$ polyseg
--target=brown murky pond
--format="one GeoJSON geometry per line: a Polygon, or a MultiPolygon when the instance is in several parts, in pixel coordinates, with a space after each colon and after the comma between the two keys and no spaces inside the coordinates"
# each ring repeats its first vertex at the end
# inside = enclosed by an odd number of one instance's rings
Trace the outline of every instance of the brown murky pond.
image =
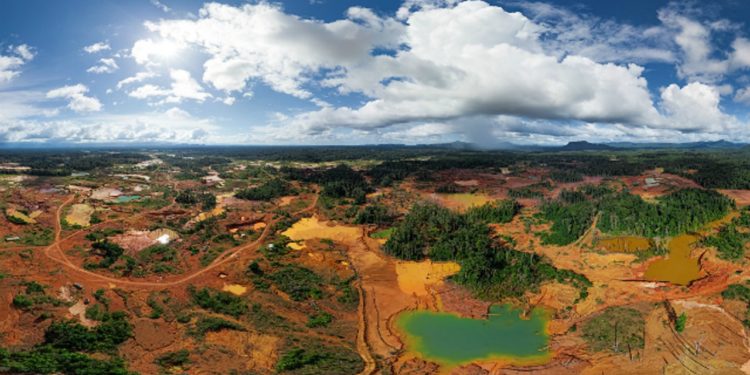
{"type": "MultiPolygon", "coordinates": [[[[682,285],[687,285],[692,281],[700,278],[700,269],[699,258],[691,256],[692,248],[701,240],[701,234],[684,234],[675,237],[670,240],[667,246],[669,251],[667,258],[656,260],[649,265],[645,273],[645,279],[653,281],[664,281],[682,285]]],[[[710,223],[705,226],[704,231],[709,231],[730,222],[738,214],[734,212],[719,220],[710,223]]]]}
{"type": "Polygon", "coordinates": [[[681,285],[687,285],[692,281],[699,277],[700,269],[699,259],[691,257],[691,253],[693,245],[700,240],[699,236],[691,234],[683,234],[672,238],[668,244],[669,254],[667,258],[657,260],[651,263],[648,267],[645,274],[645,279],[653,281],[665,281],[681,285]]]}

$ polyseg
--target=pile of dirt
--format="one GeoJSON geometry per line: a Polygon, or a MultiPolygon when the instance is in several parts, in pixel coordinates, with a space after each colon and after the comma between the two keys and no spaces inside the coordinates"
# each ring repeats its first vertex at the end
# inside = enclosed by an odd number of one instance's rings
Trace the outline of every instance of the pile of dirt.
{"type": "Polygon", "coordinates": [[[117,197],[123,194],[121,190],[113,188],[103,187],[96,189],[91,192],[90,198],[94,200],[109,200],[117,197]]]}
{"type": "Polygon", "coordinates": [[[65,218],[66,222],[71,225],[76,225],[82,227],[86,227],[90,226],[91,215],[95,212],[94,208],[89,205],[85,204],[73,204],[68,214],[65,218]]]}
{"type": "Polygon", "coordinates": [[[157,229],[152,231],[145,231],[131,230],[125,233],[116,235],[111,237],[111,240],[121,246],[129,254],[135,254],[152,245],[161,244],[165,245],[178,238],[179,235],[175,232],[169,229],[157,229]]]}
{"type": "Polygon", "coordinates": [[[245,363],[241,368],[249,370],[273,370],[278,358],[278,349],[281,339],[277,337],[269,335],[251,332],[236,331],[224,330],[225,331],[213,332],[208,333],[205,338],[206,343],[223,347],[228,352],[232,354],[233,362],[245,363]]]}
{"type": "Polygon", "coordinates": [[[154,244],[155,241],[150,237],[148,231],[138,231],[132,230],[123,234],[119,234],[111,237],[110,239],[115,243],[121,246],[129,254],[135,254],[148,247],[154,244]]]}
{"type": "Polygon", "coordinates": [[[160,349],[170,345],[175,341],[176,336],[171,326],[167,323],[155,320],[145,319],[139,319],[134,322],[134,327],[133,332],[136,343],[144,349],[151,351],[160,349]]]}

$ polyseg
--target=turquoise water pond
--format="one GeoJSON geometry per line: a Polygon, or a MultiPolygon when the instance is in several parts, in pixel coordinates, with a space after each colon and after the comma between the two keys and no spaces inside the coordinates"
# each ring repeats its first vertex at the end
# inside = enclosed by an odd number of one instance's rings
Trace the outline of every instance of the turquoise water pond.
{"type": "Polygon", "coordinates": [[[519,364],[544,362],[549,358],[547,326],[548,317],[543,310],[534,310],[527,319],[521,318],[521,310],[508,305],[491,306],[487,319],[479,319],[463,318],[454,314],[429,311],[412,311],[401,314],[396,323],[407,336],[407,348],[425,358],[442,364],[459,365],[476,361],[497,359],[519,364]]]}

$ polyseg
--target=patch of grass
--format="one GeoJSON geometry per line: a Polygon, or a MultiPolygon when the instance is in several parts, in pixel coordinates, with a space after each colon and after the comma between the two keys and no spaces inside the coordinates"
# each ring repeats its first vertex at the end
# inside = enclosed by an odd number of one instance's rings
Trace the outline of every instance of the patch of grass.
{"type": "Polygon", "coordinates": [[[642,349],[645,343],[644,339],[645,323],[643,316],[639,311],[631,308],[621,307],[611,307],[606,309],[601,313],[585,322],[582,328],[582,336],[589,346],[594,351],[611,351],[615,353],[623,353],[633,349],[642,349]]]}
{"type": "Polygon", "coordinates": [[[207,250],[200,258],[200,262],[201,266],[205,267],[209,265],[226,250],[224,247],[218,246],[220,247],[213,247],[207,250]]]}
{"type": "Polygon", "coordinates": [[[310,328],[327,327],[333,320],[333,316],[330,314],[325,312],[321,312],[309,316],[306,326],[310,328]]]}
{"type": "Polygon", "coordinates": [[[195,328],[190,332],[194,335],[198,337],[204,337],[206,333],[211,332],[215,332],[227,329],[230,330],[236,330],[241,331],[245,329],[240,325],[224,319],[216,317],[201,317],[196,323],[195,328]]]}
{"type": "Polygon", "coordinates": [[[164,313],[164,309],[160,303],[157,300],[154,295],[151,295],[147,300],[147,304],[151,309],[149,316],[150,319],[157,319],[161,317],[164,313]]]}
{"type": "Polygon", "coordinates": [[[393,231],[393,228],[388,228],[379,231],[373,232],[370,236],[371,238],[378,239],[388,239],[391,235],[393,231]]]}
{"type": "Polygon", "coordinates": [[[288,321],[283,317],[274,313],[269,309],[265,309],[259,304],[257,303],[252,305],[252,314],[250,314],[249,318],[255,328],[263,332],[267,332],[275,334],[281,330],[293,329],[293,324],[288,321]]]}
{"type": "Polygon", "coordinates": [[[87,319],[98,321],[102,321],[107,315],[106,309],[100,304],[95,304],[88,307],[85,312],[85,315],[87,319]]]}
{"type": "Polygon", "coordinates": [[[25,232],[21,237],[21,243],[28,246],[46,246],[52,243],[54,238],[54,234],[51,228],[44,228],[39,230],[33,230],[25,232]]]}
{"type": "Polygon", "coordinates": [[[218,313],[238,317],[248,312],[248,305],[243,299],[228,292],[215,290],[208,288],[203,288],[197,291],[192,285],[188,290],[194,303],[202,308],[218,313]]]}
{"type": "Polygon", "coordinates": [[[287,265],[268,276],[269,278],[277,288],[288,295],[295,301],[304,301],[310,299],[319,299],[323,297],[323,292],[321,288],[322,278],[309,269],[294,265],[287,265]]]}
{"type": "Polygon", "coordinates": [[[307,343],[302,347],[293,347],[284,352],[280,357],[276,365],[276,371],[294,374],[318,374],[339,375],[359,373],[363,369],[364,365],[359,355],[355,352],[347,348],[339,347],[326,346],[316,343],[307,343]]]}
{"type": "Polygon", "coordinates": [[[352,283],[356,277],[352,277],[347,280],[343,280],[335,283],[339,293],[340,293],[337,297],[337,301],[342,304],[349,309],[355,309],[358,307],[359,299],[359,294],[357,290],[352,286],[352,283]]]}
{"type": "Polygon", "coordinates": [[[47,304],[54,306],[59,306],[63,305],[63,301],[45,294],[45,287],[38,283],[33,281],[24,283],[26,287],[23,293],[18,294],[13,298],[12,303],[14,307],[23,310],[29,310],[34,307],[47,304]]]}

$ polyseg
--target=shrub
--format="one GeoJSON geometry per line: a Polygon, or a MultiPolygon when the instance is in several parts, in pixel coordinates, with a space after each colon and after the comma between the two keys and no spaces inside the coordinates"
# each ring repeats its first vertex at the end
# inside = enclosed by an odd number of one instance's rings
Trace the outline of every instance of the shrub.
{"type": "Polygon", "coordinates": [[[241,298],[228,292],[212,290],[213,289],[205,288],[198,290],[191,286],[188,290],[192,298],[193,302],[202,308],[218,313],[229,315],[234,317],[238,317],[248,311],[247,303],[241,298]]]}
{"type": "Polygon", "coordinates": [[[190,352],[184,348],[180,350],[166,353],[156,358],[155,363],[163,367],[168,367],[183,366],[189,363],[189,356],[190,352]]]}
{"type": "Polygon", "coordinates": [[[309,316],[306,326],[310,328],[325,327],[329,325],[333,321],[333,317],[330,313],[322,312],[315,314],[309,316]]]}
{"type": "Polygon", "coordinates": [[[675,321],[675,331],[679,332],[680,333],[684,331],[686,324],[687,320],[687,316],[684,312],[679,315],[675,321]]]}
{"type": "Polygon", "coordinates": [[[277,288],[288,295],[295,301],[304,301],[312,298],[315,299],[321,298],[323,293],[319,286],[322,282],[322,278],[310,270],[305,268],[293,265],[287,265],[268,276],[277,288]]]}
{"type": "Polygon", "coordinates": [[[19,294],[14,297],[12,302],[14,307],[21,309],[27,309],[33,306],[33,301],[27,296],[23,294],[19,294]]]}
{"type": "Polygon", "coordinates": [[[196,323],[195,328],[193,332],[197,337],[203,337],[206,333],[220,331],[226,329],[243,331],[245,329],[240,325],[221,318],[215,317],[201,317],[196,323]]]}

